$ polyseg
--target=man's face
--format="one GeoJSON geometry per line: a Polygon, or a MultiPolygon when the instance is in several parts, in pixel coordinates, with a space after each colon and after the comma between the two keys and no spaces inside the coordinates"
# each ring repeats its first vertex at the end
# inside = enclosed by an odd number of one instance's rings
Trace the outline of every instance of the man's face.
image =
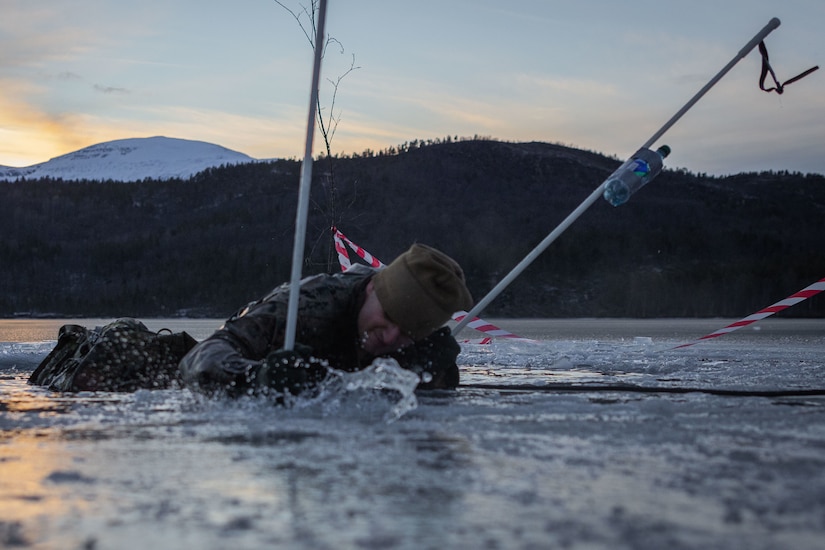
{"type": "Polygon", "coordinates": [[[366,299],[358,315],[358,331],[361,347],[367,352],[376,356],[396,351],[413,343],[412,338],[403,332],[400,327],[388,319],[374,290],[373,282],[371,280],[366,287],[366,299]]]}

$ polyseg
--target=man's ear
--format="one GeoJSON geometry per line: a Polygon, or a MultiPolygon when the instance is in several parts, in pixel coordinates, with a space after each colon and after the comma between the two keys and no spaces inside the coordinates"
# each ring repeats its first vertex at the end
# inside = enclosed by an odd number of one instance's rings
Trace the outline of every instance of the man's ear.
{"type": "Polygon", "coordinates": [[[374,280],[370,279],[365,289],[365,292],[367,296],[368,296],[374,293],[374,280]]]}

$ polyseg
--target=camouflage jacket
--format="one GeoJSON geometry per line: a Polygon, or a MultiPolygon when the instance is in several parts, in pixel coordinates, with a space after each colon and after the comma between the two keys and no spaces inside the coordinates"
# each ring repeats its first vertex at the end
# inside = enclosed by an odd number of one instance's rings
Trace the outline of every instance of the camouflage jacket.
{"type": "MultiPolygon", "coordinates": [[[[226,390],[232,393],[244,393],[262,383],[257,375],[269,354],[282,348],[285,340],[289,294],[289,285],[285,283],[260,300],[249,304],[230,318],[212,335],[194,347],[179,364],[183,383],[205,391],[226,390]]],[[[358,264],[344,273],[315,275],[301,280],[295,343],[311,347],[313,357],[325,360],[331,368],[346,371],[359,370],[369,365],[375,357],[361,355],[357,331],[358,313],[365,300],[365,288],[377,270],[358,264]]],[[[393,356],[403,367],[418,372],[428,371],[432,380],[419,387],[434,388],[455,387],[458,383],[458,371],[454,361],[460,348],[449,334],[438,339],[439,365],[433,365],[433,342],[423,341],[393,356]],[[442,360],[445,351],[449,359],[442,360]]]]}

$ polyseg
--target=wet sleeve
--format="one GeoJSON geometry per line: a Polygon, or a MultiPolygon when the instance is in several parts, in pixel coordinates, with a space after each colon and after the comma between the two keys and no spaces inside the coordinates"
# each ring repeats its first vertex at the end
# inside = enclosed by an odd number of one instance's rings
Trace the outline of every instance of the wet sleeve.
{"type": "Polygon", "coordinates": [[[180,364],[181,377],[185,385],[206,392],[224,391],[232,395],[254,392],[260,385],[261,380],[260,373],[265,364],[265,359],[269,352],[282,347],[285,321],[285,307],[278,301],[264,301],[252,305],[228,320],[223,327],[193,348],[183,359],[180,364]]]}
{"type": "Polygon", "coordinates": [[[180,364],[180,371],[183,382],[186,386],[208,393],[223,391],[234,395],[243,393],[254,386],[256,372],[263,361],[245,358],[238,350],[233,343],[226,339],[217,335],[213,335],[195,346],[182,360],[180,364]]]}

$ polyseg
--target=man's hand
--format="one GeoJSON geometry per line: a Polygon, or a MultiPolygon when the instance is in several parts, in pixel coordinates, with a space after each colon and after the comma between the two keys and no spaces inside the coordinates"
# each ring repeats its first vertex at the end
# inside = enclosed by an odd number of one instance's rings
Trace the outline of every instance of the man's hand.
{"type": "Polygon", "coordinates": [[[313,357],[311,347],[296,343],[293,350],[281,349],[270,353],[257,371],[257,384],[262,387],[268,387],[277,392],[283,393],[287,392],[295,396],[314,387],[325,378],[328,372],[322,361],[313,357]]]}
{"type": "Polygon", "coordinates": [[[426,338],[391,355],[399,364],[403,368],[417,373],[421,378],[418,389],[451,389],[457,387],[459,382],[459,372],[455,361],[460,351],[460,346],[452,335],[448,327],[443,327],[426,338]]]}

